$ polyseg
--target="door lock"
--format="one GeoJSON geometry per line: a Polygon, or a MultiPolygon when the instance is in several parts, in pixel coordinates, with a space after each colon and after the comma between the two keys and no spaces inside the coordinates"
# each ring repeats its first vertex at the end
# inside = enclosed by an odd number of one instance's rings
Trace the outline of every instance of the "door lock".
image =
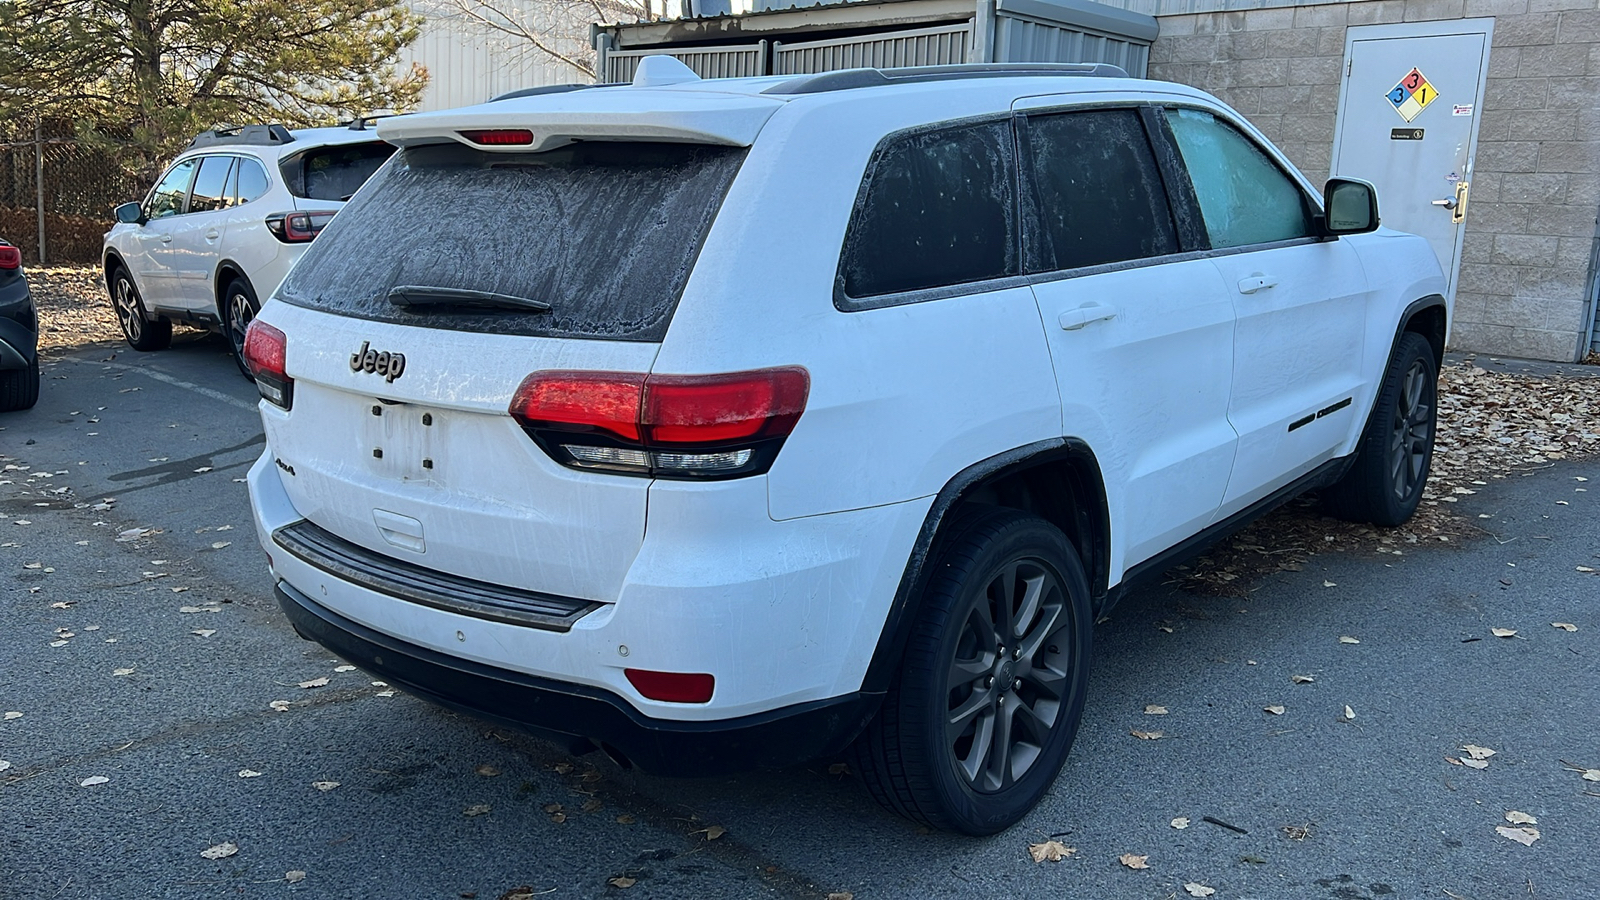
{"type": "Polygon", "coordinates": [[[1451,211],[1453,224],[1459,224],[1464,220],[1465,210],[1469,186],[1467,181],[1456,182],[1454,197],[1430,201],[1432,205],[1451,211]]]}

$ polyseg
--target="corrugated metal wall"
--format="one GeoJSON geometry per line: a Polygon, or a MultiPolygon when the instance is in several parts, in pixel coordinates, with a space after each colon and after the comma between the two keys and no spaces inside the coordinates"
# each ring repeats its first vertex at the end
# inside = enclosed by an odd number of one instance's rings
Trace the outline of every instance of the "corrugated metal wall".
{"type": "Polygon", "coordinates": [[[840,39],[799,43],[774,42],[772,74],[805,74],[861,67],[875,68],[964,63],[968,60],[972,29],[970,24],[957,25],[840,39]]]}
{"type": "Polygon", "coordinates": [[[630,82],[642,57],[653,55],[670,55],[680,60],[702,78],[737,77],[764,75],[766,42],[762,41],[755,44],[747,45],[695,48],[635,50],[631,51],[608,50],[603,55],[599,81],[603,83],[615,83],[630,82]]]}
{"type": "Polygon", "coordinates": [[[1008,14],[1003,11],[996,16],[995,61],[1111,63],[1120,66],[1133,77],[1142,78],[1147,73],[1149,46],[1144,44],[1008,14]]]}
{"type": "MultiPolygon", "coordinates": [[[[591,82],[591,76],[577,67],[561,62],[523,42],[453,12],[445,6],[424,0],[413,0],[412,8],[426,18],[418,40],[401,52],[401,66],[416,62],[428,68],[430,79],[418,109],[426,111],[473,105],[509,91],[552,84],[591,82]]],[[[564,7],[535,0],[504,0],[500,7],[535,31],[547,31],[550,44],[559,52],[592,65],[593,53],[587,42],[588,19],[564,7]]]]}

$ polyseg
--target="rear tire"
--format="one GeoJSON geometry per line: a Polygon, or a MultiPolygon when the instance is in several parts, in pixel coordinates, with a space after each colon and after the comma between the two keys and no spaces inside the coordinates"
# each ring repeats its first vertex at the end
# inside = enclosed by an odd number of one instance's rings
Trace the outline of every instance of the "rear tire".
{"type": "Polygon", "coordinates": [[[1430,468],[1435,435],[1437,407],[1437,362],[1431,345],[1420,334],[1404,332],[1397,344],[1373,409],[1359,442],[1355,461],[1341,480],[1321,493],[1325,511],[1337,518],[1395,528],[1412,517],[1421,500],[1430,468]]]}
{"type": "Polygon", "coordinates": [[[933,827],[974,835],[994,834],[1016,823],[1034,807],[1052,785],[1067,756],[1082,717],[1092,633],[1088,583],[1076,551],[1060,530],[1042,519],[1013,510],[992,508],[958,517],[930,561],[931,578],[901,666],[877,716],[852,748],[856,769],[875,798],[888,809],[933,827]]]}
{"type": "Polygon", "coordinates": [[[247,378],[254,380],[245,360],[243,351],[245,332],[259,310],[259,303],[249,283],[242,277],[236,277],[229,282],[222,296],[223,332],[228,339],[232,355],[242,374],[247,378]]]}
{"type": "Polygon", "coordinates": [[[137,288],[126,268],[119,266],[111,270],[110,289],[112,304],[121,329],[127,342],[132,349],[143,352],[165,350],[171,345],[172,323],[164,318],[150,320],[137,288]]]}
{"type": "Polygon", "coordinates": [[[11,370],[0,372],[0,412],[20,411],[32,408],[37,402],[40,384],[39,362],[36,355],[30,365],[23,369],[11,370]]]}

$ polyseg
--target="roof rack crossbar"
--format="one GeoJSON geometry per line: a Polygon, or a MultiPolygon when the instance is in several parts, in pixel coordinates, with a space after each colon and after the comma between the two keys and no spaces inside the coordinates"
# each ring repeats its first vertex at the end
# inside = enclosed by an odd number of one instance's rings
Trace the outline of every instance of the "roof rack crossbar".
{"type": "Polygon", "coordinates": [[[202,132],[193,139],[189,148],[233,144],[266,145],[291,143],[296,139],[286,127],[280,124],[257,124],[241,126],[222,126],[202,132]]]}
{"type": "Polygon", "coordinates": [[[1127,78],[1129,74],[1119,66],[1106,63],[988,63],[879,69],[873,68],[849,69],[799,77],[767,89],[762,93],[772,95],[797,95],[913,83],[949,80],[1025,76],[1049,76],[1127,78]]]}

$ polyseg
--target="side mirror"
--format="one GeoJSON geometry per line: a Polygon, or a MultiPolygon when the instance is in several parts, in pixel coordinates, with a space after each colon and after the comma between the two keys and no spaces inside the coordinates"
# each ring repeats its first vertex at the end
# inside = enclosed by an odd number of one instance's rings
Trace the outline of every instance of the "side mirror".
{"type": "Polygon", "coordinates": [[[1331,178],[1326,184],[1324,196],[1324,232],[1331,236],[1367,233],[1377,229],[1380,223],[1376,190],[1371,183],[1359,180],[1343,178],[1331,178]]]}
{"type": "Polygon", "coordinates": [[[142,224],[147,221],[143,214],[141,204],[137,202],[128,202],[115,207],[115,218],[119,223],[142,224]]]}

